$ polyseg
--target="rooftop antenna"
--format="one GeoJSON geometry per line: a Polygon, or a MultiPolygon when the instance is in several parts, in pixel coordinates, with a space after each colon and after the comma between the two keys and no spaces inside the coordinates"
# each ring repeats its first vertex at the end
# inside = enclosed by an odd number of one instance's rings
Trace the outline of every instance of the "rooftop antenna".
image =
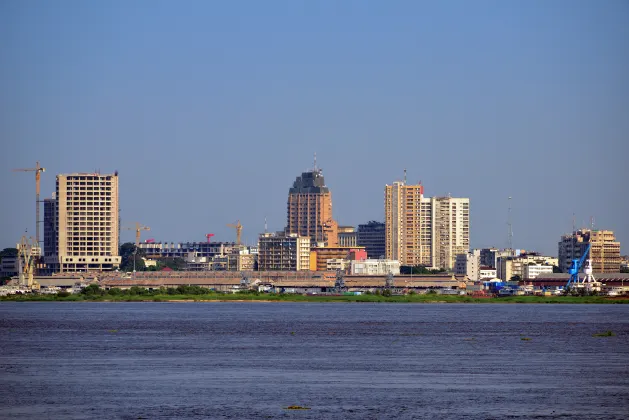
{"type": "Polygon", "coordinates": [[[407,170],[405,167],[404,172],[404,185],[406,185],[407,179],[407,170]]]}
{"type": "Polygon", "coordinates": [[[591,216],[591,229],[593,232],[594,228],[594,216],[591,216]]]}
{"type": "Polygon", "coordinates": [[[511,212],[512,208],[511,207],[511,202],[512,198],[510,195],[508,198],[508,243],[509,249],[513,249],[513,242],[512,244],[513,237],[513,233],[511,216],[511,212]]]}
{"type": "Polygon", "coordinates": [[[265,216],[264,227],[264,233],[267,233],[267,219],[265,216]]]}
{"type": "Polygon", "coordinates": [[[317,159],[316,152],[314,152],[314,170],[316,173],[317,169],[317,159]]]}

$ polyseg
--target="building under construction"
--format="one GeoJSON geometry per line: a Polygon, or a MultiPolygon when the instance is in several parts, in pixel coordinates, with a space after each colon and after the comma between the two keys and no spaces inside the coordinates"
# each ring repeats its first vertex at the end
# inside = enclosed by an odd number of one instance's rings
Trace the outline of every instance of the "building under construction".
{"type": "Polygon", "coordinates": [[[53,199],[45,199],[44,216],[45,272],[72,272],[113,270],[119,266],[121,261],[119,254],[119,209],[118,174],[82,173],[56,175],[56,189],[53,199]]]}

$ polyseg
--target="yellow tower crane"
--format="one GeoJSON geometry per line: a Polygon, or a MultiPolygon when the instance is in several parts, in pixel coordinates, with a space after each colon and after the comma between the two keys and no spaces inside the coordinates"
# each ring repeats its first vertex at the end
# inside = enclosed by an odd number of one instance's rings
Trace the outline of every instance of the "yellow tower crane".
{"type": "Polygon", "coordinates": [[[239,220],[234,224],[227,224],[228,227],[231,227],[236,229],[237,241],[236,240],[237,245],[240,245],[241,243],[241,235],[243,226],[242,225],[240,222],[240,220],[239,220]]]}
{"type": "Polygon", "coordinates": [[[39,248],[40,245],[40,185],[41,173],[45,172],[45,168],[41,167],[38,160],[35,168],[29,168],[13,169],[14,172],[35,172],[36,190],[36,243],[39,248]]]}
{"type": "Polygon", "coordinates": [[[125,229],[130,230],[134,230],[136,234],[135,235],[135,241],[136,249],[138,246],[140,241],[141,231],[143,230],[150,231],[150,227],[141,225],[137,222],[136,221],[136,225],[133,229],[133,227],[128,227],[125,229]]]}

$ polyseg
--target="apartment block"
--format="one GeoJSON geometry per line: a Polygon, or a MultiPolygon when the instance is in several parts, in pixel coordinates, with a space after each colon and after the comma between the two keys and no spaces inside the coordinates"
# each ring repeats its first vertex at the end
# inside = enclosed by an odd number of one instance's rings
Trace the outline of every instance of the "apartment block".
{"type": "Polygon", "coordinates": [[[395,182],[391,185],[385,186],[385,254],[387,259],[399,260],[401,265],[408,266],[422,265],[429,267],[452,269],[455,265],[457,254],[467,253],[469,249],[469,235],[470,223],[468,198],[439,197],[425,198],[423,185],[407,185],[403,182],[395,182]]]}
{"type": "Polygon", "coordinates": [[[386,232],[385,223],[375,221],[371,221],[367,223],[358,225],[357,236],[357,245],[365,248],[369,259],[379,259],[385,257],[386,249],[386,232]]]}
{"type": "Polygon", "coordinates": [[[303,236],[282,232],[275,233],[264,233],[259,236],[258,251],[258,271],[296,271],[309,270],[310,266],[310,254],[311,240],[310,236],[303,236]]]}
{"type": "Polygon", "coordinates": [[[620,271],[621,256],[620,255],[620,242],[616,241],[613,231],[607,230],[597,230],[581,229],[567,235],[563,235],[558,245],[559,267],[562,272],[567,273],[571,265],[572,259],[579,259],[586,250],[588,244],[592,244],[588,258],[592,258],[592,267],[594,273],[614,273],[620,271]]]}
{"type": "Polygon", "coordinates": [[[121,259],[118,252],[119,240],[118,174],[82,173],[56,175],[56,190],[53,198],[44,201],[44,261],[50,271],[72,272],[113,270],[119,266],[121,259]]]}
{"type": "Polygon", "coordinates": [[[299,236],[307,236],[311,238],[313,244],[324,244],[328,246],[338,246],[338,225],[332,215],[332,202],[331,193],[325,182],[321,170],[315,167],[312,171],[305,172],[298,176],[289,191],[287,206],[287,225],[284,231],[288,234],[295,234],[299,236]]]}

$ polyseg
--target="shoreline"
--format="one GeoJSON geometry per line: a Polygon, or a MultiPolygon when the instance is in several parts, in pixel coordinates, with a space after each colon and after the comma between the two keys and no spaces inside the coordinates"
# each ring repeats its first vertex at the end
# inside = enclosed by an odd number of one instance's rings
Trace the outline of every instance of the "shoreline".
{"type": "Polygon", "coordinates": [[[312,296],[300,295],[222,295],[218,294],[206,295],[112,295],[95,296],[78,294],[65,297],[58,297],[54,295],[38,295],[30,296],[26,295],[0,297],[0,303],[5,302],[106,302],[115,303],[119,302],[188,303],[202,302],[206,303],[217,302],[237,302],[244,303],[251,302],[274,303],[290,302],[295,303],[384,303],[395,304],[399,303],[424,304],[629,304],[629,297],[583,296],[516,296],[489,298],[480,298],[468,296],[416,295],[406,295],[385,297],[376,295],[333,295],[329,296],[321,295],[312,296]]]}

